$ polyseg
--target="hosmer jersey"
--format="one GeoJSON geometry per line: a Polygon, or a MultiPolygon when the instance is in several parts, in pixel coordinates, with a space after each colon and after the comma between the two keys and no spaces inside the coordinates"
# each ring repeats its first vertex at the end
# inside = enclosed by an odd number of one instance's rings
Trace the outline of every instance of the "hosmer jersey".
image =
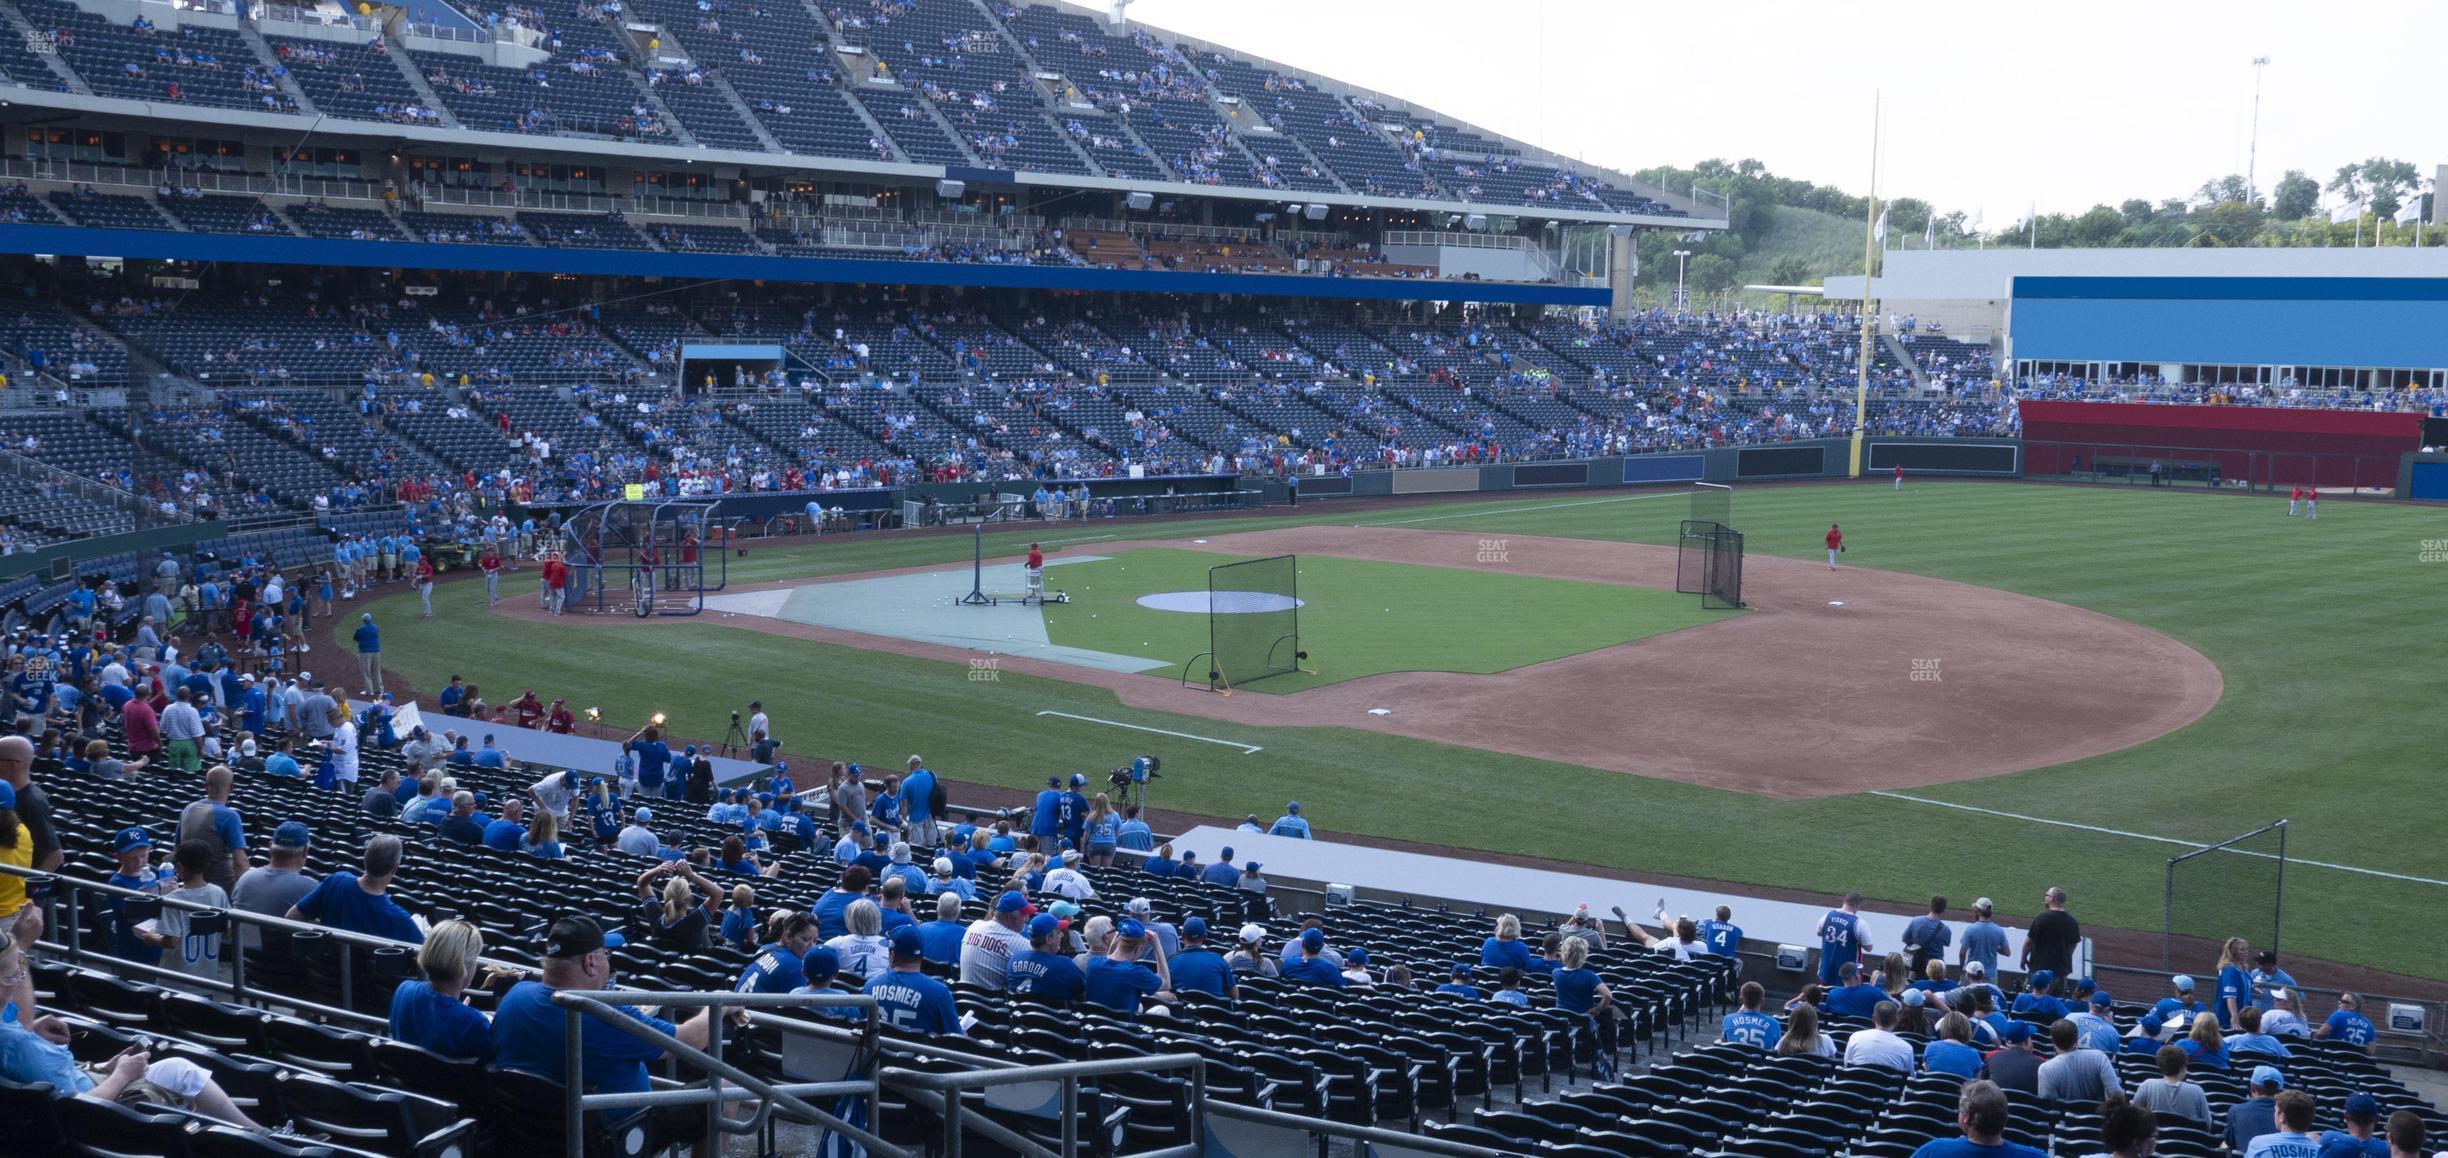
{"type": "Polygon", "coordinates": [[[1746,1010],[1739,1010],[1726,1016],[1722,1023],[1722,1040],[1750,1046],[1763,1050],[1773,1050],[1781,1040],[1782,1027],[1775,1018],[1764,1013],[1746,1010]]]}

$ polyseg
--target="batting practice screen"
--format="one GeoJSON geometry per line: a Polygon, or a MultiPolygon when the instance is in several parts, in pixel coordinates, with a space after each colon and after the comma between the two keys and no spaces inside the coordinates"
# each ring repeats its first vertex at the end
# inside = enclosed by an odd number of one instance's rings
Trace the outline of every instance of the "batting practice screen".
{"type": "Polygon", "coordinates": [[[2282,920],[2288,822],[2283,819],[2249,833],[2170,858],[2166,866],[2164,964],[2174,970],[2181,952],[2187,959],[2204,951],[2196,944],[2178,944],[2189,939],[2217,944],[2231,937],[2244,937],[2255,950],[2277,950],[2282,920]]]}
{"type": "Polygon", "coordinates": [[[1687,520],[1679,524],[1676,587],[1677,593],[1700,594],[1705,609],[1734,609],[1742,607],[1741,591],[1743,552],[1743,534],[1714,521],[1687,520]]]}
{"type": "Polygon", "coordinates": [[[1216,566],[1210,569],[1209,611],[1211,661],[1217,687],[1229,688],[1297,670],[1302,649],[1299,640],[1299,598],[1297,592],[1297,555],[1284,555],[1216,566]]]}

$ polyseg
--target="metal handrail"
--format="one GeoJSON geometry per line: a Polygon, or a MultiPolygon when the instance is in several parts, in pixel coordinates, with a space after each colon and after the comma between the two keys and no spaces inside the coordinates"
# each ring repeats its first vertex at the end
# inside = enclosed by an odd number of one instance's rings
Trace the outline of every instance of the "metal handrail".
{"type": "MultiPolygon", "coordinates": [[[[582,1158],[587,1134],[582,1124],[584,1111],[705,1103],[708,1108],[705,1141],[709,1151],[719,1153],[721,1132],[747,1134],[760,1130],[776,1106],[852,1139],[878,1154],[905,1158],[908,1152],[803,1100],[807,1096],[866,1096],[873,1107],[879,1090],[878,1079],[776,1085],[755,1076],[721,1059],[725,1015],[708,1018],[708,1048],[701,1051],[608,1005],[640,996],[630,991],[556,990],[551,1000],[565,1012],[565,1134],[568,1158],[582,1158]],[[635,1093],[584,1093],[581,1017],[589,1017],[658,1045],[670,1055],[705,1070],[709,1081],[705,1087],[635,1093]],[[762,1098],[750,1119],[735,1122],[722,1116],[722,1087],[726,1080],[762,1098]]],[[[863,1066],[873,1069],[880,1021],[877,999],[865,994],[773,994],[726,992],[654,994],[651,999],[661,1007],[768,1009],[855,1008],[864,1011],[859,1040],[863,1066]]]]}
{"type": "Polygon", "coordinates": [[[183,509],[168,513],[131,491],[74,473],[16,451],[0,447],[0,462],[21,478],[58,480],[73,489],[80,498],[116,507],[140,520],[159,519],[174,522],[197,522],[192,513],[183,509]]]}
{"type": "Polygon", "coordinates": [[[985,1068],[946,1073],[889,1068],[881,1069],[877,1079],[924,1101],[931,1100],[941,1119],[943,1131],[940,1153],[946,1158],[959,1158],[964,1130],[973,1129],[999,1143],[1032,1158],[1067,1158],[1080,1152],[1079,1123],[1079,1079],[1109,1074],[1190,1070],[1191,1115],[1189,1144],[1147,1152],[1140,1158],[1192,1158],[1202,1152],[1207,1104],[1205,1094],[1205,1058],[1196,1054],[1169,1054],[1021,1066],[1014,1068],[985,1068]],[[959,1095],[968,1090],[1045,1081],[1060,1083],[1061,1150],[1055,1151],[962,1105],[959,1095]]]}

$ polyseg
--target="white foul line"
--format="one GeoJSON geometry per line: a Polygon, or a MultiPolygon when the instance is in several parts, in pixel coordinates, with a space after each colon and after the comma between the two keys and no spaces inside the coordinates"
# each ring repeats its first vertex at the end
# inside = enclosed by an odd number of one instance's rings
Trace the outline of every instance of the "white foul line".
{"type": "Polygon", "coordinates": [[[1052,710],[1042,710],[1035,713],[1039,717],[1052,716],[1094,723],[1214,744],[1239,748],[1246,755],[1263,751],[1262,747],[1209,737],[1052,710]]]}
{"type": "Polygon", "coordinates": [[[1560,509],[1582,506],[1671,497],[1684,497],[1688,492],[1662,491],[1635,495],[1548,503],[1497,510],[1477,510],[1436,515],[1353,524],[1357,527],[1386,526],[1460,518],[1469,518],[1560,509]]]}
{"type": "MultiPolygon", "coordinates": [[[[2030,823],[2046,825],[2190,848],[2204,847],[2198,842],[2020,814],[1882,790],[1872,790],[1869,795],[1970,812],[2030,823]]],[[[2289,857],[2287,863],[2420,884],[2448,886],[2448,881],[2335,863],[2289,857]]],[[[2232,850],[2248,856],[2276,859],[2275,854],[2242,850],[2232,850]]]]}

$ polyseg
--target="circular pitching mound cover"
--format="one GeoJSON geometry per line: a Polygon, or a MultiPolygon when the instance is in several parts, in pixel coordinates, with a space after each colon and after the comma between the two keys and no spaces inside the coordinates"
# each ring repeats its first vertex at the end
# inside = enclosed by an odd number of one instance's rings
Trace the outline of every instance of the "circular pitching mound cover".
{"type": "Polygon", "coordinates": [[[1306,602],[1278,593],[1243,591],[1176,591],[1145,594],[1136,600],[1139,605],[1155,610],[1199,614],[1252,614],[1288,611],[1303,606],[1306,602]]]}

